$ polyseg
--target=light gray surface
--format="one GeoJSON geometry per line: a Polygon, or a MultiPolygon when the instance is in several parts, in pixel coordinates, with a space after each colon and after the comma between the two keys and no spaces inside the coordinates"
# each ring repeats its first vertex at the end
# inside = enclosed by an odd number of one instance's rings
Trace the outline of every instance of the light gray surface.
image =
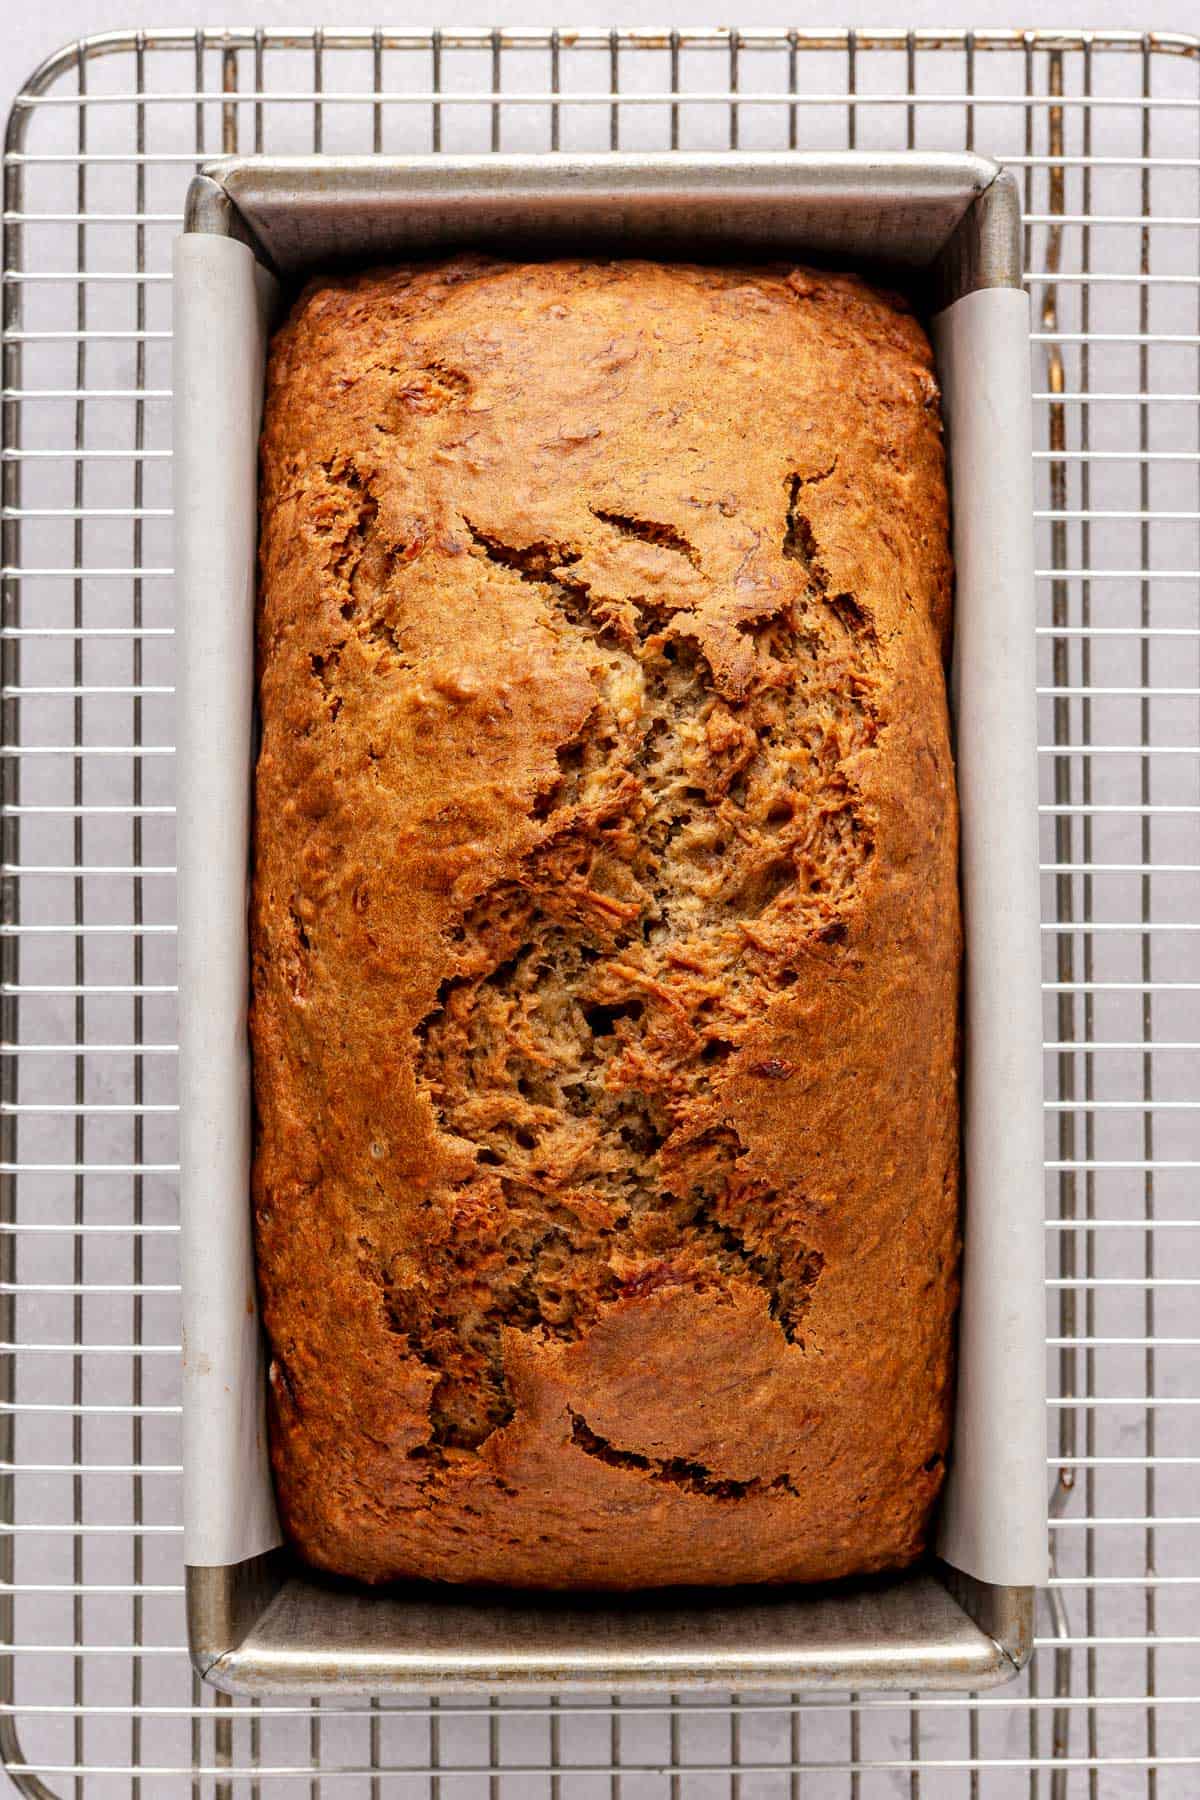
{"type": "MultiPolygon", "coordinates": [[[[955,1704],[773,1707],[685,1707],[673,1732],[667,1707],[489,1713],[266,1714],[226,1727],[209,1706],[193,1740],[178,1591],[177,1420],[170,1411],[145,1413],[137,1442],[127,1406],[176,1404],[174,1245],[169,1229],[145,1237],[139,1265],[126,1227],[136,1205],[152,1225],[174,1222],[172,1119],[148,1114],[139,1145],[126,1119],[94,1114],[78,1147],[84,1161],[118,1166],[72,1185],[77,1143],[64,1115],[22,1117],[18,1206],[26,1228],[20,1236],[20,1341],[111,1344],[84,1357],[32,1350],[19,1360],[20,1404],[110,1406],[74,1426],[68,1412],[19,1414],[15,1615],[21,1744],[55,1793],[69,1793],[78,1767],[88,1794],[129,1793],[131,1764],[147,1767],[142,1792],[186,1794],[190,1767],[267,1765],[263,1792],[307,1794],[309,1767],[412,1769],[380,1779],[377,1792],[432,1796],[431,1768],[498,1767],[503,1775],[442,1776],[440,1794],[648,1798],[671,1793],[670,1765],[684,1800],[731,1794],[736,1767],[743,1800],[800,1792],[788,1768],[803,1766],[803,1796],[899,1795],[918,1756],[921,1796],[966,1800],[975,1758],[984,1800],[1051,1790],[1047,1761],[1063,1748],[1058,1795],[1147,1795],[1156,1758],[1158,1800],[1188,1800],[1197,1792],[1197,1309],[1200,1233],[1180,1226],[1196,1216],[1197,1068],[1194,1041],[1200,937],[1173,928],[1197,922],[1197,579],[1197,66],[1153,58],[1154,106],[1142,109],[1140,56],[1094,58],[1095,107],[1065,107],[1066,149],[1079,155],[1087,119],[1096,158],[1161,158],[1147,184],[1129,161],[1069,172],[1062,208],[1132,222],[1061,228],[1057,342],[1040,346],[1041,392],[1061,373],[1067,448],[1060,519],[1039,525],[1039,562],[1095,574],[1041,587],[1043,627],[1058,603],[1068,626],[1058,676],[1045,640],[1040,679],[1076,689],[1084,678],[1079,619],[1128,634],[1143,617],[1182,636],[1092,638],[1089,705],[1064,694],[1057,721],[1067,741],[1101,744],[1083,797],[1079,758],[1045,758],[1044,802],[1070,761],[1072,803],[1177,811],[1100,813],[1044,826],[1044,863],[1089,864],[1090,876],[1046,874],[1046,920],[1089,912],[1103,927],[1154,919],[1156,931],[1100,930],[1076,938],[1069,967],[1048,946],[1047,979],[1115,984],[1048,994],[1047,1040],[1131,1046],[1049,1061],[1052,1094],[1089,1091],[1102,1109],[1049,1114],[1049,1215],[1090,1206],[1108,1225],[1051,1233],[1052,1267],[1116,1284],[1081,1292],[1074,1319],[1050,1291],[1051,1337],[1075,1330],[1093,1346],[1050,1361],[1056,1394],[1091,1391],[1107,1403],[1082,1412],[1056,1544],[1063,1587],[1062,1734],[1052,1735],[1053,1621],[1026,1684],[971,1709],[955,1704]],[[69,1227],[77,1203],[89,1225],[118,1224],[117,1234],[77,1240],[69,1227]],[[143,1519],[143,1534],[70,1529],[76,1506],[92,1527],[143,1519]],[[552,1760],[601,1772],[550,1780],[552,1760]],[[1152,1203],[1162,1222],[1151,1236],[1135,1224],[1152,1203]],[[1078,460],[1085,420],[1091,448],[1115,460],[1078,460]],[[1153,755],[1113,754],[1147,739],[1153,755]],[[1080,283],[1085,256],[1102,280],[1080,283]],[[1160,223],[1138,225],[1144,201],[1160,223]]],[[[166,344],[145,343],[144,401],[117,397],[140,384],[131,341],[92,341],[82,366],[88,446],[130,446],[139,416],[150,449],[165,447],[166,344]]],[[[145,572],[168,562],[166,520],[106,518],[94,512],[76,537],[69,517],[23,523],[22,565],[128,569],[136,546],[145,572]]],[[[1005,102],[974,108],[978,149],[1044,155],[1051,118],[1044,101],[1026,111],[1021,49],[976,58],[977,89],[1005,102]]],[[[71,938],[35,929],[71,917],[77,894],[70,874],[22,877],[24,983],[72,983],[71,938]]],[[[132,980],[130,877],[87,876],[79,885],[87,921],[120,929],[86,936],[82,975],[91,984],[132,980]]],[[[88,328],[131,328],[133,227],[94,222],[83,246],[90,267],[118,277],[88,287],[88,328]]],[[[181,94],[170,108],[147,108],[152,145],[194,145],[190,51],[149,76],[181,94]]],[[[171,742],[169,639],[145,640],[140,711],[147,744],[171,742]]],[[[69,868],[77,854],[69,818],[26,819],[22,866],[69,868]]],[[[69,1102],[76,1072],[70,1055],[23,1054],[21,1101],[69,1102]]],[[[128,624],[136,590],[127,575],[95,575],[79,591],[88,626],[128,624]]],[[[72,996],[21,999],[25,1042],[73,1043],[78,1023],[72,996]]],[[[26,746],[73,742],[70,697],[23,700],[21,735],[26,746]]],[[[130,1042],[137,1022],[130,997],[94,994],[82,1010],[92,1045],[130,1042]]],[[[81,848],[92,865],[130,866],[129,815],[90,817],[81,848]]],[[[89,753],[80,763],[86,802],[129,803],[131,761],[89,753]]],[[[131,463],[90,457],[82,500],[91,509],[129,508],[131,463]]],[[[72,760],[25,756],[22,801],[71,804],[72,760]]],[[[73,389],[77,379],[73,342],[28,346],[25,387],[73,389]]],[[[75,505],[70,463],[28,461],[23,505],[59,509],[75,505]]],[[[134,714],[129,696],[87,699],[83,742],[129,743],[134,714]]],[[[129,1097],[134,1059],[94,1049],[84,1068],[89,1103],[129,1097]]],[[[74,400],[25,401],[27,445],[72,442],[74,400]]],[[[22,683],[63,688],[75,679],[67,642],[27,643],[22,683]]],[[[75,263],[73,226],[25,226],[25,260],[68,273],[75,263]]],[[[960,104],[917,106],[911,120],[918,144],[962,144],[967,116],[960,104]]],[[[89,640],[82,673],[86,683],[129,684],[129,638],[89,640]]],[[[370,148],[373,107],[328,105],[324,133],[329,148],[370,148]]],[[[29,577],[25,616],[71,625],[72,581],[29,577]]],[[[858,89],[904,97],[904,55],[859,50],[858,89]]],[[[268,105],[270,148],[310,148],[314,108],[268,105]]],[[[72,212],[78,190],[70,162],[27,189],[26,210],[72,212]]],[[[95,165],[85,197],[91,215],[131,208],[131,176],[95,165]]],[[[962,51],[917,56],[918,91],[963,93],[962,51]]],[[[904,143],[906,107],[858,105],[859,143],[904,143]]],[[[427,147],[431,108],[381,108],[388,145],[427,147]]],[[[564,137],[603,148],[612,121],[608,106],[562,107],[564,137]]],[[[97,105],[88,115],[93,150],[132,143],[132,108],[97,105]]],[[[75,283],[39,287],[36,327],[75,329],[75,283]]],[[[846,58],[802,57],[805,93],[845,96],[846,58]]],[[[537,147],[551,109],[503,108],[505,147],[537,147]]],[[[800,132],[845,143],[845,101],[797,109],[800,132]]],[[[789,108],[742,104],[743,142],[779,142],[789,108]]],[[[727,48],[684,60],[683,85],[722,90],[730,65],[727,48]]],[[[663,141],[669,108],[622,108],[623,142],[663,141]]],[[[445,142],[487,139],[493,112],[443,106],[445,142]]],[[[313,55],[269,58],[271,90],[311,91],[313,55]]],[[[370,86],[370,57],[326,53],[327,89],[370,86]]],[[[506,89],[545,89],[546,57],[504,52],[506,89]]],[[[148,1051],[139,1060],[146,1101],[173,1099],[173,1059],[148,1051]]],[[[170,868],[170,821],[157,813],[143,818],[142,862],[170,868]]],[[[140,1023],[150,1044],[173,1039],[170,996],[146,993],[140,1023]]],[[[173,981],[170,935],[146,933],[140,979],[173,981]]],[[[171,921],[170,877],[146,873],[138,884],[149,924],[171,921]]],[[[179,211],[178,165],[149,173],[146,211],[179,211]]],[[[682,108],[686,130],[726,143],[729,107],[682,108]]],[[[131,57],[88,63],[95,90],[131,91],[131,57]]],[[[1036,308],[1057,242],[1040,222],[1029,238],[1036,308]]],[[[622,84],[661,86],[661,56],[623,52],[622,84]]],[[[147,623],[170,620],[169,584],[146,572],[139,591],[147,623]]],[[[144,755],[142,801],[170,801],[169,758],[144,755]]],[[[742,55],[743,93],[781,75],[779,52],[742,55]]],[[[41,112],[42,142],[74,143],[74,108],[41,112]]],[[[168,505],[165,463],[147,460],[141,502],[149,510],[168,505]]],[[[443,80],[489,81],[483,57],[448,56],[443,80]]],[[[564,53],[564,63],[604,86],[606,52],[564,53]]],[[[148,265],[164,268],[170,221],[145,226],[148,265]]],[[[1030,184],[1028,212],[1043,220],[1054,198],[1044,168],[1030,184]]],[[[147,283],[145,325],[165,330],[165,287],[147,283]]],[[[70,27],[61,13],[15,23],[60,39],[70,27]]],[[[372,1793],[367,1773],[327,1782],[328,1793],[372,1793]]],[[[1084,59],[1072,50],[1062,68],[1067,93],[1079,93],[1084,59]]],[[[1052,65],[1037,51],[1030,72],[1043,97],[1052,65]]],[[[1056,702],[1044,698],[1042,742],[1053,742],[1056,702]]],[[[219,110],[208,107],[206,149],[218,149],[219,110]]],[[[1040,463],[1039,506],[1052,505],[1048,465],[1040,463]]],[[[1053,414],[1043,401],[1037,419],[1043,453],[1053,414]]]]}
{"type": "MultiPolygon", "coordinates": [[[[848,9],[826,6],[809,13],[765,0],[737,9],[736,20],[730,13],[670,0],[649,9],[633,0],[614,0],[602,8],[570,0],[559,6],[536,0],[508,10],[483,0],[457,0],[453,8],[427,0],[413,0],[401,9],[374,9],[344,0],[329,0],[320,9],[320,23],[350,25],[371,24],[381,20],[427,29],[449,24],[490,26],[495,23],[569,26],[689,26],[704,23],[780,27],[832,23],[900,27],[952,25],[956,28],[1033,24],[1036,8],[1014,16],[975,0],[950,7],[945,0],[878,0],[848,9]]],[[[144,8],[126,0],[67,0],[53,9],[14,5],[6,10],[0,73],[0,96],[5,112],[19,83],[41,59],[72,38],[141,24],[154,27],[235,24],[292,25],[313,23],[317,15],[289,3],[261,3],[251,8],[232,8],[221,0],[165,0],[144,8]]],[[[1187,9],[1176,0],[1118,0],[1059,0],[1043,23],[1077,28],[1174,31],[1187,30],[1187,9]]]]}

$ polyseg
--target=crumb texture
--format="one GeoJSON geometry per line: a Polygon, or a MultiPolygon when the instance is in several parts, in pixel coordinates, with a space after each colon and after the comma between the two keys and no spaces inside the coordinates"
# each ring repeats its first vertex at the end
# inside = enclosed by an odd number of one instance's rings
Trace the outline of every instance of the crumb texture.
{"type": "Polygon", "coordinates": [[[567,261],[514,265],[467,254],[448,262],[310,283],[271,346],[263,443],[252,1027],[259,1134],[253,1183],[260,1281],[271,1348],[271,1448],[285,1527],[315,1565],[373,1582],[408,1577],[555,1588],[815,1580],[906,1565],[922,1551],[947,1447],[951,1328],[957,1292],[957,840],[943,673],[951,594],[941,428],[929,344],[903,306],[851,276],[567,261]]]}

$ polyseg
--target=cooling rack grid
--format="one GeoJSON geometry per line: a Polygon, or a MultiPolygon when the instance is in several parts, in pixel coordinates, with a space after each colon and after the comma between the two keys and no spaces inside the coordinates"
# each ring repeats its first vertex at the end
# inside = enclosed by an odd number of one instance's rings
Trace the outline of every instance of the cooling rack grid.
{"type": "Polygon", "coordinates": [[[356,1795],[459,1800],[859,1797],[1194,1796],[1200,1793],[1200,1206],[1200,143],[1200,39],[1111,33],[747,31],[318,31],[124,31],[70,45],[30,77],[9,118],[4,178],[0,881],[0,1754],[27,1795],[356,1795]],[[1035,310],[1050,1384],[1047,1454],[1055,1564],[1032,1666],[1019,1682],[988,1696],[739,1696],[233,1705],[197,1686],[185,1657],[180,1536],[169,403],[169,248],[197,160],[215,152],[782,148],[975,148],[1008,162],[1024,180],[1027,274],[1035,310]]]}

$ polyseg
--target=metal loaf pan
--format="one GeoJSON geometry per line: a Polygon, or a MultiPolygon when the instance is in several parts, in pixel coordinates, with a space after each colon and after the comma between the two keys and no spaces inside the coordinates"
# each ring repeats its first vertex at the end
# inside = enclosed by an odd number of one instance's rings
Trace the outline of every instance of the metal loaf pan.
{"type": "MultiPolygon", "coordinates": [[[[232,1566],[186,1568],[189,1644],[195,1668],[218,1689],[235,1694],[533,1689],[873,1688],[984,1689],[1013,1677],[1031,1653],[1036,1589],[987,1585],[937,1562],[903,1576],[825,1589],[753,1589],[607,1597],[479,1593],[420,1586],[371,1593],[320,1580],[282,1549],[232,1566]]],[[[980,288],[1021,286],[1020,208],[1014,179],[985,158],[959,154],[676,154],[669,155],[226,158],[207,165],[190,189],[185,230],[239,238],[270,271],[289,279],[309,268],[473,245],[528,252],[544,247],[620,250],[624,254],[803,256],[887,272],[932,312],[980,288]]]]}

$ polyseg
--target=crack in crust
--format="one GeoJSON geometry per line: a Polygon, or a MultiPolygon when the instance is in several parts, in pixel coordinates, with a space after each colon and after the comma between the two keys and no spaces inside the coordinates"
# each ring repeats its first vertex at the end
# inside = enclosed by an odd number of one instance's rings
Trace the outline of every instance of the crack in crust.
{"type": "Polygon", "coordinates": [[[622,535],[674,551],[685,558],[695,569],[700,570],[701,565],[698,553],[688,540],[671,525],[638,518],[626,513],[593,506],[589,509],[595,518],[611,526],[622,535]]]}
{"type": "Polygon", "coordinates": [[[857,637],[864,652],[874,652],[878,642],[876,629],[869,612],[853,594],[846,592],[831,594],[829,574],[821,561],[810,519],[800,510],[799,497],[803,488],[822,481],[832,474],[836,464],[836,458],[828,469],[816,475],[805,477],[795,472],[788,478],[788,497],[782,553],[785,558],[802,563],[809,577],[812,593],[823,602],[848,634],[857,637]]]}
{"type": "Polygon", "coordinates": [[[572,1442],[585,1453],[610,1466],[643,1473],[652,1481],[717,1500],[734,1500],[753,1495],[783,1492],[798,1498],[800,1491],[787,1473],[739,1480],[718,1477],[703,1464],[679,1457],[654,1459],[637,1452],[622,1450],[592,1430],[583,1417],[572,1408],[568,1408],[572,1431],[572,1442]]]}
{"type": "Polygon", "coordinates": [[[788,986],[805,939],[839,950],[861,869],[873,852],[872,829],[844,760],[873,743],[879,726],[868,677],[846,669],[837,693],[821,681],[828,622],[810,610],[827,586],[811,531],[790,488],[787,527],[808,565],[809,589],[748,629],[757,664],[748,700],[729,700],[683,615],[593,607],[587,584],[572,573],[583,554],[567,542],[508,543],[475,520],[464,520],[477,553],[506,574],[538,586],[590,660],[597,700],[582,730],[558,748],[558,777],[533,803],[546,831],[515,876],[493,884],[452,929],[453,968],[416,1032],[417,1077],[443,1132],[473,1149],[477,1171],[469,1181],[496,1220],[494,1249],[466,1269],[450,1251],[432,1254],[423,1284],[388,1288],[388,1318],[440,1378],[431,1407],[432,1444],[472,1448],[513,1416],[501,1362],[504,1325],[574,1339],[605,1303],[672,1280],[702,1287],[736,1278],[759,1286],[786,1337],[796,1343],[824,1261],[786,1229],[769,1242],[769,1223],[803,1198],[775,1194],[744,1174],[745,1144],[712,1115],[721,1080],[751,1021],[753,990],[788,986]]]}
{"type": "MultiPolygon", "coordinates": [[[[792,1201],[744,1175],[745,1146],[730,1125],[712,1123],[713,1101],[751,1021],[754,991],[786,989],[806,938],[837,951],[873,832],[844,761],[874,743],[879,726],[869,676],[844,660],[837,692],[822,678],[831,616],[860,644],[874,636],[851,595],[832,595],[811,527],[796,503],[802,487],[833,472],[789,479],[783,554],[804,564],[807,586],[765,619],[741,623],[756,660],[749,690],[730,698],[708,662],[687,608],[638,596],[598,605],[576,570],[583,553],[567,542],[510,543],[470,518],[463,520],[477,554],[507,575],[535,585],[588,659],[597,697],[585,724],[556,750],[557,776],[532,801],[545,834],[517,873],[483,893],[452,928],[453,969],[416,1032],[418,1078],[442,1130],[474,1151],[474,1186],[497,1222],[492,1252],[461,1263],[452,1248],[432,1253],[422,1282],[400,1281],[363,1239],[363,1270],[380,1289],[386,1322],[439,1378],[430,1406],[430,1448],[474,1448],[513,1416],[500,1343],[504,1326],[575,1339],[604,1304],[674,1282],[701,1288],[736,1278],[760,1287],[787,1340],[803,1346],[801,1329],[824,1259],[768,1223],[792,1201]]],[[[331,492],[323,529],[346,630],[405,663],[401,629],[379,610],[404,548],[383,541],[371,478],[345,456],[322,465],[331,492]]],[[[672,526],[592,508],[613,529],[678,553],[699,569],[695,550],[672,526]]],[[[309,661],[332,720],[340,714],[343,635],[309,661]]],[[[302,991],[310,942],[295,914],[292,991],[302,991]]]]}
{"type": "MultiPolygon", "coordinates": [[[[315,528],[318,535],[331,537],[329,569],[341,616],[366,643],[389,644],[399,652],[394,627],[377,611],[400,567],[418,558],[426,545],[422,528],[415,526],[407,542],[388,542],[379,527],[379,505],[371,473],[364,473],[352,457],[339,455],[320,464],[329,492],[324,508],[318,511],[315,528]]],[[[330,693],[338,655],[346,641],[344,636],[321,657],[313,657],[314,673],[322,674],[325,691],[330,693]]]]}

